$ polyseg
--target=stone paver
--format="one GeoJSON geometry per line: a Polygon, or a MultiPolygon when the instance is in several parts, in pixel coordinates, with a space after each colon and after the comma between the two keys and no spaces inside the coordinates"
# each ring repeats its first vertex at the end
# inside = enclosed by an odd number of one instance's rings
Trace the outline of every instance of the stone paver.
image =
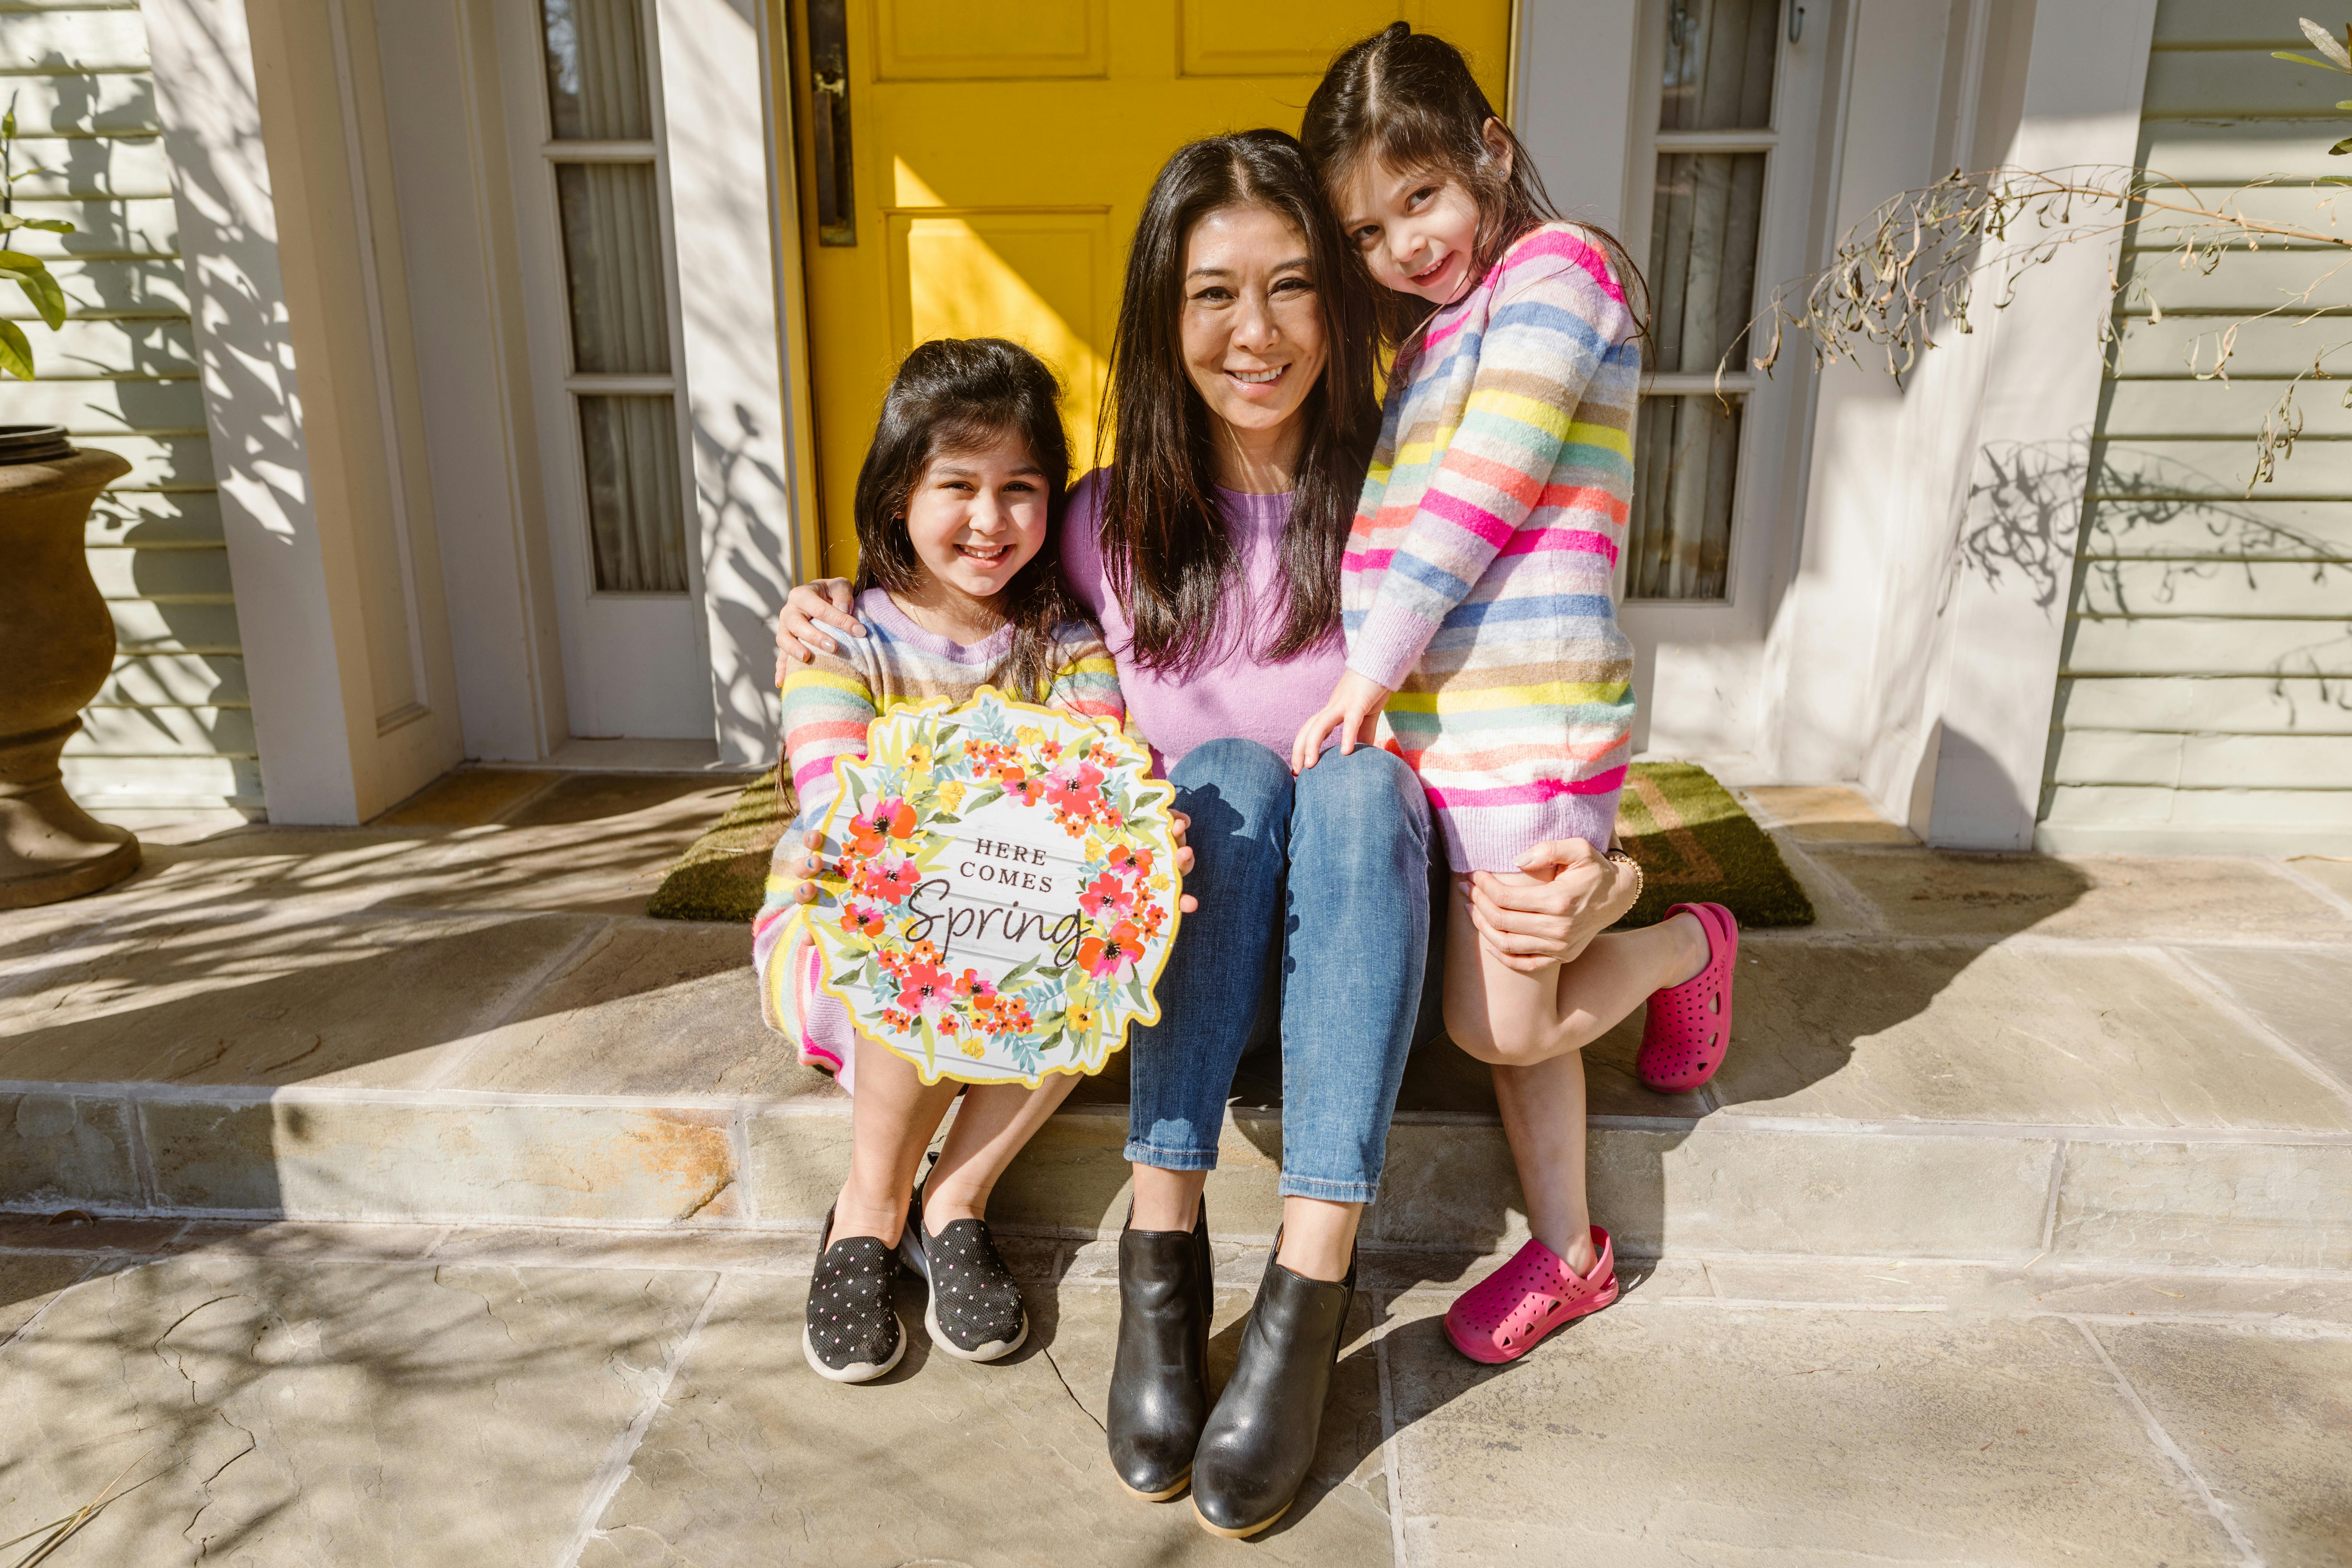
{"type": "Polygon", "coordinates": [[[789,1097],[835,1093],[830,1078],[801,1066],[761,1020],[747,929],[738,925],[623,921],[598,934],[565,969],[520,1002],[510,1021],[477,1037],[463,1063],[443,1082],[446,1087],[540,1093],[789,1097]]]}
{"type": "Polygon", "coordinates": [[[451,1046],[498,1022],[536,978],[592,932],[593,923],[577,917],[428,919],[352,915],[323,921],[289,902],[247,910],[246,918],[224,921],[198,915],[105,927],[61,960],[48,984],[0,1004],[0,1079],[259,1085],[302,1083],[423,1087],[451,1046]]]}
{"type": "Polygon", "coordinates": [[[2347,1016],[2346,1003],[2352,995],[2352,955],[2324,952],[2230,949],[2189,949],[2185,955],[2230,998],[2341,1084],[2352,1089],[2352,1016],[2347,1016]]]}
{"type": "Polygon", "coordinates": [[[2352,942],[2352,919],[2250,858],[1995,855],[1812,846],[1806,851],[1869,899],[1895,931],[1905,934],[2003,936],[2029,931],[2043,936],[2139,941],[2263,940],[2352,942]]]}
{"type": "MultiPolygon", "coordinates": [[[[1199,1530],[1187,1502],[1145,1506],[1127,1498],[1108,1466],[1099,1418],[1116,1329],[1116,1291],[1097,1286],[1032,1290],[1034,1344],[997,1365],[977,1366],[935,1352],[921,1334],[912,1294],[901,1305],[916,1338],[900,1367],[879,1384],[851,1388],[822,1382],[806,1370],[799,1342],[805,1281],[730,1278],[664,1410],[651,1426],[582,1563],[593,1568],[688,1563],[720,1568],[782,1563],[882,1568],[915,1562],[963,1563],[981,1568],[1082,1560],[1091,1564],[1207,1563],[1233,1549],[1199,1530]]],[[[1382,1432],[1368,1307],[1339,1368],[1339,1389],[1305,1501],[1254,1547],[1254,1560],[1350,1567],[1391,1562],[1391,1531],[1377,1475],[1382,1432]]],[[[1223,1293],[1216,1341],[1229,1363],[1245,1296],[1223,1293]]]]}
{"type": "MultiPolygon", "coordinates": [[[[1475,1366],[1443,1342],[1437,1321],[1454,1289],[1497,1259],[1371,1253],[1365,1278],[1421,1287],[1360,1297],[1308,1489],[1274,1533],[1243,1549],[1200,1532],[1186,1504],[1137,1504],[1116,1487],[1100,1432],[1118,1310],[1108,1247],[1016,1246],[1035,1325],[1032,1344],[993,1367],[937,1355],[920,1336],[919,1290],[903,1286],[899,1309],[915,1338],[902,1368],[878,1384],[845,1389],[810,1375],[796,1343],[811,1240],[773,1235],[390,1226],[0,1223],[0,1376],[14,1420],[0,1436],[0,1539],[70,1511],[141,1455],[159,1478],[114,1504],[51,1563],[227,1561],[254,1568],[454,1562],[524,1564],[1210,1563],[1245,1550],[1275,1562],[1456,1568],[1597,1561],[1631,1564],[1994,1563],[2336,1564],[2352,1507],[2352,1276],[2141,1276],[1910,1263],[1675,1258],[1629,1270],[1626,1300],[1505,1368],[1475,1366]]],[[[1226,1376],[1264,1251],[1223,1245],[1212,1373],[1226,1376]]]]}
{"type": "Polygon", "coordinates": [[[1524,1361],[1498,1370],[1469,1363],[1442,1340],[1443,1297],[1412,1296],[1395,1303],[1386,1346],[1401,1439],[1407,1561],[1415,1564],[1605,1562],[1629,1568],[1703,1563],[1813,1565],[1868,1562],[2031,1564],[2161,1562],[2173,1568],[2240,1563],[2241,1556],[2181,1473],[2156,1448],[2077,1328],[2061,1320],[1958,1321],[1896,1313],[1748,1311],[1630,1304],[1565,1330],[1524,1361]]]}
{"type": "Polygon", "coordinates": [[[501,820],[518,807],[565,775],[537,770],[467,768],[451,773],[374,819],[373,825],[390,826],[472,826],[501,820]]]}
{"type": "Polygon", "coordinates": [[[2290,1341],[2178,1324],[2126,1326],[2108,1322],[2091,1328],[2162,1428],[2227,1503],[2231,1519],[2269,1568],[2338,1568],[2352,1547],[2352,1339],[2290,1341]]]}
{"type": "Polygon", "coordinates": [[[199,1253],[117,1270],[68,1290],[0,1353],[11,1418],[0,1437],[0,1540],[71,1513],[124,1472],[147,1483],[126,1493],[49,1561],[57,1563],[304,1564],[553,1563],[562,1561],[607,1455],[659,1388],[663,1373],[716,1281],[712,1274],[516,1269],[494,1265],[364,1264],[308,1265],[199,1253]]]}
{"type": "Polygon", "coordinates": [[[1738,978],[1738,1039],[1711,1089],[1727,1111],[1738,1114],[2159,1128],[2262,1128],[2329,1131],[2352,1131],[2352,1101],[2155,960],[2123,952],[1910,945],[1898,948],[1856,943],[1755,943],[1744,951],[1738,978]]]}
{"type": "Polygon", "coordinates": [[[1883,844],[1907,845],[1918,842],[1906,827],[1885,818],[1859,789],[1844,785],[1748,786],[1738,792],[1759,806],[1773,826],[1802,843],[1883,844]]]}

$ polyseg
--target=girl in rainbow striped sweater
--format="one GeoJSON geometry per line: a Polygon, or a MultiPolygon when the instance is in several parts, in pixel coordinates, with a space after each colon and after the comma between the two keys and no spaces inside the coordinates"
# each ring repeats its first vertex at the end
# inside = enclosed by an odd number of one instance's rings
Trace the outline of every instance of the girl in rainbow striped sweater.
{"type": "Polygon", "coordinates": [[[1398,346],[1376,447],[1342,566],[1348,672],[1294,742],[1294,768],[1310,768],[1335,727],[1341,751],[1378,740],[1415,766],[1441,823],[1454,879],[1447,934],[1444,1012],[1454,1042],[1488,1063],[1525,1192],[1532,1239],[1509,1262],[1455,1301],[1445,1322],[1456,1348],[1486,1363],[1515,1360],[1559,1325],[1613,1302],[1618,1292],[1607,1231],[1591,1224],[1586,1193],[1583,1048],[1647,1000],[1640,1072],[1654,1089],[1691,1089],[1712,1075],[1727,1041],[1737,929],[1721,905],[1678,905],[1660,925],[1598,937],[1565,961],[1517,958],[1484,939],[1471,911],[1474,882],[1548,878],[1547,840],[1608,845],[1630,750],[1633,649],[1614,620],[1612,574],[1628,515],[1642,324],[1625,286],[1640,280],[1613,238],[1557,219],[1532,166],[1452,45],[1399,23],[1341,53],[1309,103],[1301,136],[1389,309],[1398,346]]]}
{"type": "Polygon", "coordinates": [[[845,1008],[818,989],[803,907],[826,850],[816,829],[837,790],[834,759],[866,755],[870,723],[900,704],[971,699],[984,683],[1090,716],[1125,717],[1113,661],[1061,577],[1056,542],[1070,469],[1054,375],[1030,353],[1006,341],[929,342],[909,353],[893,383],[855,492],[864,617],[874,634],[789,675],[782,693],[787,761],[802,812],[773,856],[765,906],[754,924],[754,954],[767,1021],[798,1042],[803,1061],[856,1079],[850,1168],[823,1236],[805,1313],[803,1356],[819,1375],[836,1382],[869,1382],[894,1368],[906,1348],[890,1291],[901,1266],[929,1282],[927,1331],[940,1351],[966,1361],[995,1361],[1019,1348],[1028,1330],[1022,1295],[993,1245],[983,1215],[995,1181],[1076,1081],[1053,1073],[1034,1089],[1010,1083],[971,1087],[926,1181],[915,1186],[924,1150],[961,1086],[949,1079],[926,1086],[910,1063],[853,1030],[845,1008]]]}

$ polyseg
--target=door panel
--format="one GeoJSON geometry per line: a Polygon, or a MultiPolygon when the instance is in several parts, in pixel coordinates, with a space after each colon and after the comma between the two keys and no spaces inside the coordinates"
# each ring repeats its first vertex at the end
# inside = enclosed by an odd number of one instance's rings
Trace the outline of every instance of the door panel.
{"type": "MultiPolygon", "coordinates": [[[[1268,124],[1291,132],[1328,58],[1347,43],[1400,16],[1444,34],[1465,50],[1491,98],[1503,102],[1511,0],[1313,0],[1282,8],[1245,0],[1044,0],[1014,6],[952,0],[814,0],[842,6],[853,244],[821,243],[812,136],[797,149],[826,572],[852,573],[856,556],[849,500],[883,393],[898,359],[916,343],[940,336],[1000,335],[1026,343],[1062,375],[1075,461],[1089,462],[1126,247],[1152,180],[1171,152],[1195,137],[1268,124]]],[[[794,124],[813,125],[808,21],[813,0],[786,0],[794,33],[794,124]]]]}
{"type": "Polygon", "coordinates": [[[1107,70],[1109,0],[1024,0],[1017,6],[972,5],[971,0],[874,0],[874,69],[878,79],[893,81],[1099,77],[1107,70]]]}

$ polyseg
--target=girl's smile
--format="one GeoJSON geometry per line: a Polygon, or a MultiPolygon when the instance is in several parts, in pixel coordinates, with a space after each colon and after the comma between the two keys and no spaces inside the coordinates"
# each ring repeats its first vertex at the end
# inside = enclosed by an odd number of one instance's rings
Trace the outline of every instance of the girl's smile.
{"type": "Polygon", "coordinates": [[[961,640],[974,640],[991,634],[1003,618],[992,602],[1041,549],[1048,525],[1048,489],[1042,470],[1018,434],[993,432],[963,447],[943,452],[933,459],[908,498],[904,522],[923,576],[919,585],[892,596],[917,623],[961,640]]]}
{"type": "MultiPolygon", "coordinates": [[[[1475,194],[1453,175],[1421,170],[1398,170],[1368,154],[1333,192],[1348,236],[1358,246],[1375,281],[1387,289],[1421,297],[1440,307],[1455,302],[1472,287],[1480,230],[1480,214],[1475,194]]],[[[1486,134],[1488,154],[1508,176],[1512,151],[1491,121],[1486,134]]]]}
{"type": "MultiPolygon", "coordinates": [[[[1213,209],[1197,220],[1186,240],[1180,332],[1187,375],[1203,402],[1239,445],[1281,445],[1286,435],[1295,442],[1294,418],[1322,371],[1327,353],[1321,309],[1307,258],[1307,241],[1284,217],[1261,205],[1230,205],[1213,209]]],[[[1273,466],[1286,470],[1286,457],[1273,466]]]]}

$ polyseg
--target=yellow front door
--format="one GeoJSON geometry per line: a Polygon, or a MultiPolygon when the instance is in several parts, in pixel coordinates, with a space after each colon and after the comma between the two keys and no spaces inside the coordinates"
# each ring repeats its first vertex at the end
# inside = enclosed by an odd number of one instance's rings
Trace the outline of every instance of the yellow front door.
{"type": "Polygon", "coordinates": [[[896,363],[914,344],[937,337],[993,335],[1025,342],[1063,377],[1074,458],[1083,469],[1091,456],[1126,247],[1155,174],[1176,146],[1201,136],[1266,125],[1292,131],[1330,55],[1349,41],[1399,18],[1442,34],[1465,49],[1493,101],[1503,103],[1512,0],[781,0],[791,19],[793,104],[825,570],[849,575],[856,560],[850,497],[881,398],[896,363]]]}

